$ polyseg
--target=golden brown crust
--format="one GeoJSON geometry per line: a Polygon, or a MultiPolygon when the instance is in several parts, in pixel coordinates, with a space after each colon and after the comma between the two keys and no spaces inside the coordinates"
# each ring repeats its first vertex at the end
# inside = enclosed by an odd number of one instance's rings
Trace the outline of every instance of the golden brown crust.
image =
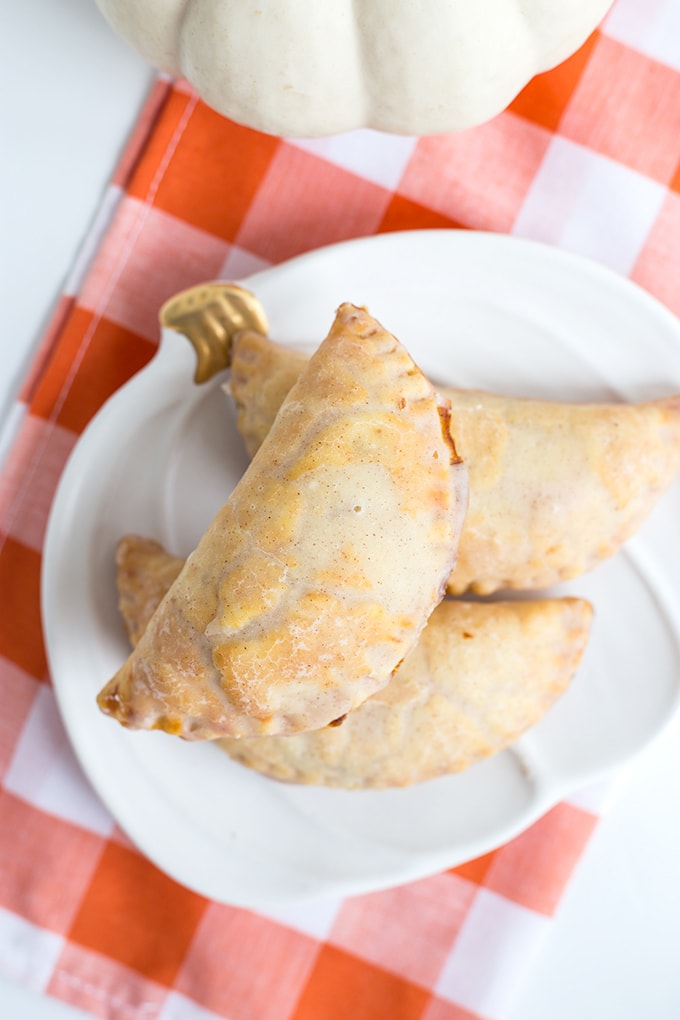
{"type": "Polygon", "coordinates": [[[458,561],[448,587],[452,595],[470,590],[483,595],[504,588],[538,589],[579,576],[614,554],[638,529],[680,469],[680,396],[639,404],[572,404],[522,399],[511,399],[480,391],[445,390],[451,400],[454,428],[470,474],[470,501],[458,561]]]}
{"type": "Polygon", "coordinates": [[[233,344],[230,379],[226,387],[235,402],[237,417],[237,426],[250,457],[254,456],[268,433],[276,413],[302,372],[308,360],[308,356],[300,352],[280,347],[258,333],[245,331],[237,335],[233,344]],[[281,351],[287,352],[281,357],[281,351]]]}
{"type": "Polygon", "coordinates": [[[119,540],[116,550],[117,584],[119,596],[119,608],[131,646],[136,646],[141,638],[149,620],[163,597],[180,572],[184,564],[184,559],[166,554],[160,543],[154,540],[135,535],[126,535],[119,540]]]}
{"type": "Polygon", "coordinates": [[[437,394],[398,341],[364,311],[343,304],[328,335],[288,395],[268,435],[226,505],[220,510],[163,600],[132,655],[99,695],[100,708],[128,727],[163,729],[191,740],[297,731],[320,727],[355,707],[388,681],[394,667],[411,648],[442,593],[453,563],[467,498],[466,472],[462,464],[451,465],[448,439],[443,436],[437,394]]]}
{"type": "Polygon", "coordinates": [[[220,746],[235,760],[274,779],[296,783],[356,789],[402,787],[463,770],[510,745],[540,719],[566,689],[577,668],[588,638],[593,608],[582,599],[567,598],[526,602],[473,603],[446,600],[435,609],[418,643],[388,685],[350,713],[339,726],[290,736],[218,741],[220,746]]]}
{"type": "MultiPolygon", "coordinates": [[[[451,430],[470,475],[470,499],[455,570],[447,586],[450,594],[489,594],[502,589],[537,590],[580,575],[615,553],[638,529],[680,469],[680,396],[638,404],[574,404],[504,397],[482,391],[439,388],[451,403],[451,430]]],[[[263,438],[277,409],[276,399],[292,381],[304,362],[304,356],[263,338],[246,335],[236,340],[231,391],[239,408],[239,427],[252,453],[263,438]]]]}
{"type": "MultiPolygon", "coordinates": [[[[575,672],[588,637],[592,611],[587,601],[566,598],[516,602],[472,603],[446,600],[435,609],[414,650],[408,655],[389,684],[351,712],[318,731],[290,736],[226,739],[218,743],[233,759],[270,777],[291,782],[358,788],[404,786],[463,769],[511,744],[525,730],[536,723],[562,693],[575,672]]],[[[124,568],[118,574],[119,594],[131,617],[130,634],[141,634],[167,589],[168,580],[178,561],[164,553],[160,544],[128,535],[119,545],[118,559],[124,568]]]]}

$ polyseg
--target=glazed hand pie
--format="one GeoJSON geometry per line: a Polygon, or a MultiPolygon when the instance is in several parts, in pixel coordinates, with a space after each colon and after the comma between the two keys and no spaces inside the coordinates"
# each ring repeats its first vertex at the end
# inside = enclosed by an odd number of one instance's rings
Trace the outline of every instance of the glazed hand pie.
{"type": "Polygon", "coordinates": [[[454,562],[467,499],[467,476],[450,436],[448,408],[399,342],[364,311],[348,304],[341,306],[330,332],[289,392],[262,446],[224,507],[217,514],[162,601],[129,659],[99,694],[99,708],[129,728],[159,728],[190,740],[294,732],[322,727],[352,709],[385,684],[414,643],[443,592],[454,562]]]}
{"type": "MultiPolygon", "coordinates": [[[[339,725],[295,735],[221,740],[217,742],[233,759],[268,776],[292,782],[354,788],[374,788],[409,785],[444,774],[461,771],[514,742],[522,732],[537,722],[567,687],[577,667],[588,638],[592,614],[591,606],[582,599],[562,598],[520,602],[470,603],[446,600],[435,609],[416,646],[405,659],[388,685],[351,712],[339,725]]],[[[120,605],[129,636],[140,635],[183,562],[166,554],[157,542],[128,535],[119,544],[117,556],[120,605]]]]}
{"type": "Polygon", "coordinates": [[[470,602],[445,600],[435,609],[416,646],[396,672],[391,682],[346,716],[340,725],[295,735],[238,740],[226,739],[217,742],[234,760],[272,778],[297,783],[357,789],[403,787],[465,769],[515,742],[524,731],[538,722],[570,684],[587,642],[592,614],[591,604],[576,597],[527,601],[470,602]]]}
{"type": "MultiPolygon", "coordinates": [[[[458,451],[469,469],[470,497],[456,567],[447,587],[450,593],[490,594],[500,589],[538,589],[578,576],[616,552],[640,526],[680,469],[680,396],[639,404],[572,404],[504,397],[485,392],[441,387],[440,391],[451,401],[452,427],[458,451]]],[[[302,369],[305,357],[247,331],[238,337],[233,350],[230,389],[237,409],[239,429],[251,456],[265,437],[282,397],[302,369]]]]}

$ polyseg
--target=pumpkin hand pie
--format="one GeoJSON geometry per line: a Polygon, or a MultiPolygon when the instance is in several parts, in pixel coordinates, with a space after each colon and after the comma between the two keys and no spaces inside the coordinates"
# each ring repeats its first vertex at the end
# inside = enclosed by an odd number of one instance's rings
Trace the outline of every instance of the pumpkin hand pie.
{"type": "Polygon", "coordinates": [[[450,437],[448,407],[411,359],[404,347],[361,308],[342,304],[329,333],[284,400],[266,438],[230,498],[215,517],[162,600],[131,655],[98,696],[99,707],[128,728],[161,729],[191,740],[297,732],[320,728],[348,712],[389,682],[395,668],[414,646],[430,614],[441,599],[454,563],[467,501],[467,474],[450,437]]]}
{"type": "MultiPolygon", "coordinates": [[[[565,403],[503,396],[482,391],[438,387],[451,404],[452,428],[457,448],[469,471],[470,497],[456,565],[447,587],[450,594],[490,594],[501,589],[536,590],[581,575],[615,553],[640,527],[680,470],[680,394],[644,403],[565,403]]],[[[229,387],[237,408],[237,425],[252,456],[266,435],[281,400],[304,367],[306,356],[246,331],[237,337],[232,352],[232,369],[229,387]]]]}
{"type": "MultiPolygon", "coordinates": [[[[543,716],[569,685],[579,665],[590,631],[592,608],[584,599],[570,597],[524,601],[470,602],[446,599],[435,608],[417,643],[388,683],[335,725],[294,735],[220,739],[216,742],[232,759],[273,779],[311,785],[325,785],[350,789],[403,787],[465,769],[508,746],[543,716]]],[[[119,541],[117,551],[117,582],[120,609],[131,643],[136,643],[184,561],[167,554],[159,542],[130,534],[119,541]]]]}

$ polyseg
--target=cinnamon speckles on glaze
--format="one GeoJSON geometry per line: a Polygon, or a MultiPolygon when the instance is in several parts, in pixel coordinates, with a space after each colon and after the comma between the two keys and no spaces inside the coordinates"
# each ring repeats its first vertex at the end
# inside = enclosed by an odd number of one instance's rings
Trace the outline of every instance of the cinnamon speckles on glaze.
{"type": "Polygon", "coordinates": [[[343,304],[329,334],[290,391],[260,449],[227,503],[217,514],[150,623],[132,656],[101,694],[100,705],[106,711],[110,690],[125,691],[126,704],[113,713],[121,722],[146,728],[159,726],[189,739],[288,733],[322,727],[350,711],[387,683],[395,666],[416,643],[453,567],[467,500],[467,474],[462,463],[451,464],[451,446],[442,429],[441,400],[400,343],[363,310],[343,304]]]}

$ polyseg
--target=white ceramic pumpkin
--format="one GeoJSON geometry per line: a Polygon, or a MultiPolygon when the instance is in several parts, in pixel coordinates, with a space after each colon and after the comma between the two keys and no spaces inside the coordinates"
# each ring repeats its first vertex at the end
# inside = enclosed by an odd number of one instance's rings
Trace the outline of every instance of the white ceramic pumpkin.
{"type": "Polygon", "coordinates": [[[272,134],[303,137],[332,134],[360,127],[417,135],[459,130],[484,122],[503,110],[534,75],[555,66],[576,50],[602,19],[613,0],[95,0],[112,27],[155,67],[188,80],[208,104],[231,119],[272,134]]]}

